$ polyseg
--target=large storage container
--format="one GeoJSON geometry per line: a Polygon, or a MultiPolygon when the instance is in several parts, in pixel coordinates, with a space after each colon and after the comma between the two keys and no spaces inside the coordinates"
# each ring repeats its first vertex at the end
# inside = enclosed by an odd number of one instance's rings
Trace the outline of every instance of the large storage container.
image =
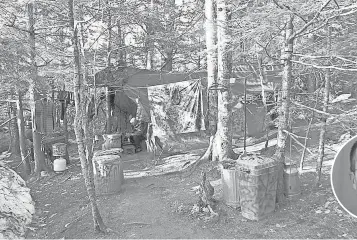
{"type": "Polygon", "coordinates": [[[222,179],[223,198],[226,205],[236,208],[240,207],[239,192],[239,170],[233,169],[223,169],[222,167],[221,172],[222,170],[221,181],[222,179]]]}
{"type": "Polygon", "coordinates": [[[266,157],[254,155],[255,156],[247,156],[238,160],[239,178],[239,192],[242,215],[251,220],[259,220],[268,216],[274,212],[275,208],[277,185],[277,169],[275,161],[273,159],[266,157]]]}
{"type": "Polygon", "coordinates": [[[100,156],[95,156],[93,159],[94,169],[94,180],[96,192],[97,195],[117,193],[121,190],[122,186],[124,180],[123,167],[120,156],[114,155],[104,155],[100,156]]]}
{"type": "Polygon", "coordinates": [[[64,143],[56,143],[52,145],[52,155],[55,156],[65,156],[66,154],[66,144],[64,143]]]}
{"type": "Polygon", "coordinates": [[[290,198],[297,197],[301,194],[301,184],[298,170],[296,166],[292,164],[285,164],[284,171],[284,177],[285,195],[290,198]]]}

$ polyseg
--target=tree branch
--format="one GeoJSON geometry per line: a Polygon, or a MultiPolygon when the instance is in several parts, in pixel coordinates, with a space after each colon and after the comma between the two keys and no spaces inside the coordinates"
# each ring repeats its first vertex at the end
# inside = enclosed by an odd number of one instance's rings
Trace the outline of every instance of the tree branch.
{"type": "Polygon", "coordinates": [[[302,20],[306,23],[307,23],[307,19],[306,21],[301,15],[294,11],[288,6],[279,4],[277,1],[278,0],[273,0],[273,1],[279,8],[288,10],[289,11],[302,20]]]}
{"type": "Polygon", "coordinates": [[[313,67],[319,69],[333,69],[343,71],[357,72],[357,68],[344,68],[333,66],[322,66],[314,64],[308,63],[307,63],[300,61],[291,60],[292,62],[300,64],[307,66],[313,67]]]}
{"type": "Polygon", "coordinates": [[[327,1],[323,4],[319,10],[312,19],[308,22],[299,30],[294,33],[291,37],[291,39],[295,39],[298,35],[305,31],[308,27],[314,23],[320,15],[323,10],[331,1],[332,0],[325,0],[327,1]]]}
{"type": "Polygon", "coordinates": [[[28,33],[29,33],[31,32],[26,29],[21,28],[17,26],[16,27],[14,22],[10,24],[4,24],[4,26],[14,28],[14,29],[28,33]]]}

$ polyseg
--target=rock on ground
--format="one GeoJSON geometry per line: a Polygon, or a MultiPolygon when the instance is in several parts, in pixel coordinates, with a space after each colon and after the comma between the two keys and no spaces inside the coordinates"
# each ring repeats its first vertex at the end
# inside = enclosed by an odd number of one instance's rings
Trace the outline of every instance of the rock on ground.
{"type": "Polygon", "coordinates": [[[30,194],[30,189],[26,187],[26,183],[16,172],[4,165],[0,165],[0,239],[15,239],[22,238],[25,234],[26,230],[26,226],[32,222],[32,216],[35,212],[34,203],[30,194]]]}

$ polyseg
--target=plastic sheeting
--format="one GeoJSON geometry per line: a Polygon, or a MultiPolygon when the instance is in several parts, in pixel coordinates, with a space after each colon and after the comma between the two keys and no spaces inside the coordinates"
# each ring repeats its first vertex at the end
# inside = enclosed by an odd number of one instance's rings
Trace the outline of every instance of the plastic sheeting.
{"type": "Polygon", "coordinates": [[[148,87],[148,95],[151,108],[150,113],[154,131],[156,136],[175,135],[175,134],[195,132],[205,130],[203,111],[202,84],[200,80],[189,80],[191,81],[186,81],[162,85],[148,87]]]}
{"type": "Polygon", "coordinates": [[[114,105],[115,103],[115,111],[122,110],[120,111],[125,112],[133,116],[135,116],[137,111],[137,104],[131,99],[126,95],[124,91],[116,91],[115,94],[114,105]]]}

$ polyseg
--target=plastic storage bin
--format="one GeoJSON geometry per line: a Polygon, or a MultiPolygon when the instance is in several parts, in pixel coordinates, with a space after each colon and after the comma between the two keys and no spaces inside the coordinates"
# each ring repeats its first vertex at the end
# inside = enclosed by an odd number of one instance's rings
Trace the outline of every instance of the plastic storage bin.
{"type": "Polygon", "coordinates": [[[271,158],[256,155],[254,156],[247,156],[238,160],[239,178],[239,192],[242,215],[251,220],[259,220],[268,216],[274,212],[275,208],[277,185],[277,167],[275,161],[271,158]]]}

